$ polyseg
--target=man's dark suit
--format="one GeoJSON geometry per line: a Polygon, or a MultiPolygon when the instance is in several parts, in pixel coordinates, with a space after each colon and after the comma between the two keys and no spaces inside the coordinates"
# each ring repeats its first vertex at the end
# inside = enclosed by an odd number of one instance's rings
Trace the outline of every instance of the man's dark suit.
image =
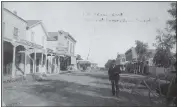
{"type": "Polygon", "coordinates": [[[116,94],[117,95],[119,91],[119,86],[118,86],[120,75],[119,75],[121,71],[120,68],[120,66],[118,65],[114,66],[116,67],[111,66],[108,71],[109,79],[111,81],[112,87],[112,94],[115,95],[116,94]],[[116,93],[115,94],[115,92],[116,92],[116,93]]]}

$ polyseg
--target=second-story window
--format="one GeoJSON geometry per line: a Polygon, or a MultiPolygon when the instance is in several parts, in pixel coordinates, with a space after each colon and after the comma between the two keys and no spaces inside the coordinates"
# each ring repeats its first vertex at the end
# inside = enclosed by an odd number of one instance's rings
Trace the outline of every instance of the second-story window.
{"type": "Polygon", "coordinates": [[[34,42],[34,32],[31,32],[31,41],[34,42]]]}
{"type": "Polygon", "coordinates": [[[4,37],[5,34],[5,29],[6,25],[5,27],[5,22],[3,22],[3,32],[2,30],[3,34],[4,37]]]}
{"type": "Polygon", "coordinates": [[[67,41],[67,46],[69,52],[69,41],[67,41]]]}
{"type": "Polygon", "coordinates": [[[73,45],[73,55],[74,53],[74,43],[73,45]]]}
{"type": "Polygon", "coordinates": [[[72,53],[72,43],[70,43],[70,53],[72,53]]]}
{"type": "Polygon", "coordinates": [[[45,40],[45,36],[42,36],[42,45],[44,45],[45,40]]]}
{"type": "Polygon", "coordinates": [[[13,34],[15,38],[18,38],[18,28],[14,27],[14,33],[13,34]]]}

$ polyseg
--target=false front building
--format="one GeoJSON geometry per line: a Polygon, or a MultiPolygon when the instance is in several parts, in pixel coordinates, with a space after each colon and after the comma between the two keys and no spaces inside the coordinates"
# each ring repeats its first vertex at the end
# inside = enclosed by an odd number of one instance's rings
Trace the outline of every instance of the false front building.
{"type": "Polygon", "coordinates": [[[74,66],[72,67],[77,68],[76,62],[75,51],[76,40],[68,33],[63,31],[60,31],[56,32],[48,32],[49,36],[47,39],[47,44],[48,48],[54,50],[54,52],[58,54],[60,59],[60,70],[68,70],[66,69],[70,66],[74,66]]]}

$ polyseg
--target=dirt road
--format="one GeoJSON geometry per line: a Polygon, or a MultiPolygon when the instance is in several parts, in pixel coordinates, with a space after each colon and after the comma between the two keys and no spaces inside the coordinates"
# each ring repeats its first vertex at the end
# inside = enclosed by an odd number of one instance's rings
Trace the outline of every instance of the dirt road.
{"type": "Polygon", "coordinates": [[[35,82],[27,82],[22,84],[18,84],[14,85],[14,83],[8,84],[4,84],[4,88],[3,89],[4,93],[4,97],[3,99],[6,105],[25,106],[137,106],[148,105],[148,98],[145,96],[136,95],[132,95],[128,89],[122,89],[118,98],[112,96],[110,83],[108,79],[107,72],[103,72],[99,71],[100,72],[92,72],[84,73],[80,72],[61,74],[51,76],[47,77],[47,81],[35,82]]]}

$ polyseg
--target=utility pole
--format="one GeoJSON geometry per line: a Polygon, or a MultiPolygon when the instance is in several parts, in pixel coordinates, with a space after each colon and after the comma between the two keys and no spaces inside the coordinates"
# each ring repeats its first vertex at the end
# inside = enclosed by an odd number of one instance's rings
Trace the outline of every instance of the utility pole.
{"type": "Polygon", "coordinates": [[[87,57],[87,61],[90,53],[90,46],[89,48],[89,52],[87,57]]]}
{"type": "MultiPolygon", "coordinates": [[[[87,59],[88,60],[90,53],[90,51],[91,49],[89,45],[89,50],[88,54],[87,59]]],[[[95,33],[95,26],[93,29],[93,36],[95,33]]],[[[92,42],[92,37],[90,40],[90,46],[92,42]]]]}

